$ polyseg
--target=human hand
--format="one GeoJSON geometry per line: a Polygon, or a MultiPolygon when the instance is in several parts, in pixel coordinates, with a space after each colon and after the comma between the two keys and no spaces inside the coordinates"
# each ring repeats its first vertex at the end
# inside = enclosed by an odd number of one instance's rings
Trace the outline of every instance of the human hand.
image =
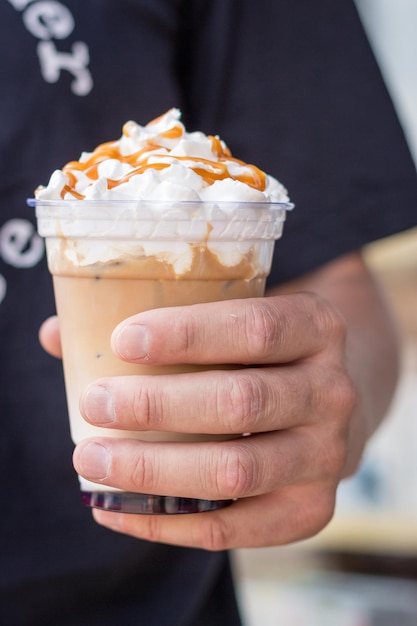
{"type": "Polygon", "coordinates": [[[213,512],[179,516],[142,516],[94,510],[95,520],[109,528],[147,540],[215,550],[231,548],[282,544],[306,538],[320,531],[332,517],[337,486],[347,463],[349,424],[355,401],[355,393],[345,366],[345,325],[341,316],[329,303],[313,294],[299,293],[294,295],[215,303],[149,311],[127,319],[115,330],[112,340],[113,351],[122,359],[141,364],[199,364],[205,366],[223,364],[246,365],[234,370],[210,370],[184,374],[100,379],[88,388],[81,401],[81,409],[86,419],[97,426],[133,430],[154,430],[235,435],[234,440],[193,443],[160,443],[104,438],[81,441],[74,453],[75,468],[84,478],[128,491],[207,499],[238,499],[229,507],[213,512]],[[110,400],[102,401],[102,391],[107,390],[110,400]],[[104,467],[98,463],[108,451],[104,467]]]}
{"type": "Polygon", "coordinates": [[[61,346],[59,324],[57,316],[55,315],[46,319],[40,327],[38,336],[40,343],[46,352],[57,358],[62,358],[62,351],[61,346]]]}

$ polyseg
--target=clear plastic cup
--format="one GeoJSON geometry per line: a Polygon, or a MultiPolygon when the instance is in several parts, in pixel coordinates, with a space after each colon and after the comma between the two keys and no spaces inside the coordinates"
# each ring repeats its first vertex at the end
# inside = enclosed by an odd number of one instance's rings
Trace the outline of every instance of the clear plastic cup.
{"type": "MultiPolygon", "coordinates": [[[[110,336],[117,324],[131,315],[154,308],[262,296],[271,264],[275,240],[281,236],[286,212],[293,205],[286,203],[104,201],[71,200],[29,200],[30,205],[35,206],[39,233],[46,241],[48,266],[53,278],[54,290],[62,342],[64,373],[72,439],[75,444],[87,437],[100,436],[131,438],[154,441],[178,441],[216,439],[216,436],[152,431],[142,432],[104,429],[90,425],[82,417],[79,410],[79,400],[82,393],[91,382],[99,377],[187,372],[201,370],[201,366],[150,366],[125,363],[115,357],[110,348],[110,336]]],[[[154,514],[191,513],[213,510],[228,505],[230,501],[213,501],[148,494],[129,493],[80,478],[82,501],[89,506],[124,512],[154,514]]]]}

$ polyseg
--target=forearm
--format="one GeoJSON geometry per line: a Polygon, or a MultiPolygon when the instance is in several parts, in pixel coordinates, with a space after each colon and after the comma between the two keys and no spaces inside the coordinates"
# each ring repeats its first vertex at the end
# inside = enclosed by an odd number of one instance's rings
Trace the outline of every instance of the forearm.
{"type": "Polygon", "coordinates": [[[343,475],[348,475],[355,470],[366,442],[386,414],[394,392],[398,375],[398,342],[394,326],[377,286],[360,255],[355,253],[344,257],[325,266],[309,275],[270,291],[268,295],[298,291],[313,291],[326,299],[339,309],[346,321],[347,330],[346,347],[346,361],[349,372],[357,392],[357,405],[351,420],[349,454],[343,475]]]}

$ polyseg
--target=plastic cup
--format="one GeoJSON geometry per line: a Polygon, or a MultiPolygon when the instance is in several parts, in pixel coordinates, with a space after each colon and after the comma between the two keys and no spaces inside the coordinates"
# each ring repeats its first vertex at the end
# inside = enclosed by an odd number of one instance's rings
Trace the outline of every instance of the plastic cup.
{"type": "MultiPolygon", "coordinates": [[[[204,368],[181,365],[167,367],[129,364],[116,359],[110,348],[110,335],[117,324],[131,315],[154,308],[262,296],[271,264],[275,240],[281,236],[286,212],[293,205],[282,203],[106,201],[68,200],[29,200],[30,205],[35,206],[39,233],[46,241],[48,266],[53,278],[54,290],[62,342],[64,374],[72,440],[76,444],[84,438],[98,436],[131,438],[154,441],[178,441],[216,439],[216,436],[163,432],[138,432],[107,429],[92,426],[83,419],[79,410],[79,399],[87,385],[99,377],[186,372],[204,368]]],[[[155,514],[192,513],[212,510],[228,505],[230,501],[211,501],[161,495],[129,493],[80,478],[82,500],[88,506],[123,512],[155,514]]]]}

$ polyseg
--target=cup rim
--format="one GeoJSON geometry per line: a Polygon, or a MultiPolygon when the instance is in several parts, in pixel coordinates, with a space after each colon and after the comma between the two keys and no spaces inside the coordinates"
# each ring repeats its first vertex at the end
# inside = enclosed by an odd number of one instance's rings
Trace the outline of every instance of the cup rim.
{"type": "Polygon", "coordinates": [[[295,205],[290,201],[252,201],[230,200],[181,200],[137,199],[85,199],[79,200],[75,198],[57,199],[46,199],[31,197],[26,200],[28,206],[35,207],[44,205],[49,206],[77,204],[78,205],[84,204],[93,206],[102,204],[109,205],[113,204],[122,206],[135,205],[153,205],[166,206],[175,205],[189,207],[195,205],[199,205],[226,207],[241,205],[242,207],[253,208],[258,206],[263,208],[268,207],[289,211],[293,209],[295,205]]]}

